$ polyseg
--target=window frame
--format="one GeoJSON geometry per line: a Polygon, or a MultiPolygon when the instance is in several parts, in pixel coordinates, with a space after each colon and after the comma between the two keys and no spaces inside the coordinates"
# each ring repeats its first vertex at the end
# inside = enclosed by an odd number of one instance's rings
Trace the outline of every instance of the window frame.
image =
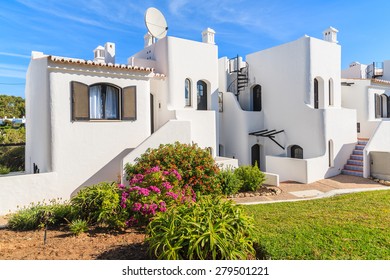
{"type": "Polygon", "coordinates": [[[73,122],[88,121],[92,122],[133,121],[137,121],[137,86],[135,85],[124,87],[123,88],[111,83],[96,83],[89,85],[76,81],[71,81],[71,121],[73,122]],[[107,87],[111,87],[116,90],[118,99],[117,104],[117,118],[105,118],[105,108],[103,103],[103,114],[104,118],[91,118],[90,99],[90,89],[95,86],[102,86],[105,88],[105,92],[107,91],[107,87]],[[134,117],[125,117],[124,98],[125,89],[134,88],[134,100],[130,103],[133,107],[134,113],[134,117]],[[87,110],[83,109],[83,106],[87,106],[87,110]],[[89,116],[85,116],[87,111],[89,116]]]}
{"type": "Polygon", "coordinates": [[[192,107],[192,84],[190,79],[188,78],[186,78],[185,81],[185,95],[184,93],[185,101],[185,107],[192,107]]]}

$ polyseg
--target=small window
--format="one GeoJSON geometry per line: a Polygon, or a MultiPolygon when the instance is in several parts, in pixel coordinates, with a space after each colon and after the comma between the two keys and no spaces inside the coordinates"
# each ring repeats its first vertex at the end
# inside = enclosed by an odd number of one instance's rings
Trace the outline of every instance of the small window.
{"type": "Polygon", "coordinates": [[[334,167],[334,147],[333,142],[334,141],[330,140],[328,142],[328,155],[329,163],[329,167],[334,167]]]}
{"type": "Polygon", "coordinates": [[[219,92],[218,95],[218,100],[219,112],[223,112],[223,92],[219,92]]]}
{"type": "Polygon", "coordinates": [[[191,82],[188,78],[186,79],[185,80],[185,106],[190,107],[192,105],[191,101],[192,97],[191,90],[191,82]]]}
{"type": "Polygon", "coordinates": [[[329,90],[329,106],[333,106],[334,104],[334,97],[333,84],[333,80],[331,79],[329,79],[329,84],[328,82],[329,90]]]}
{"type": "Polygon", "coordinates": [[[381,118],[381,99],[379,95],[380,94],[375,94],[374,99],[375,97],[375,118],[381,118]]]}
{"type": "Polygon", "coordinates": [[[89,120],[89,90],[88,85],[86,85],[82,83],[76,82],[72,82],[71,84],[72,96],[72,120],[89,120]]]}
{"type": "Polygon", "coordinates": [[[318,81],[315,77],[314,82],[314,108],[317,109],[319,108],[319,88],[318,81]]]}
{"type": "Polygon", "coordinates": [[[303,150],[300,146],[296,145],[292,145],[294,146],[291,146],[291,158],[302,159],[303,159],[303,150]]]}
{"type": "Polygon", "coordinates": [[[197,110],[207,110],[208,105],[207,102],[207,84],[203,81],[198,81],[197,84],[197,110]]]}

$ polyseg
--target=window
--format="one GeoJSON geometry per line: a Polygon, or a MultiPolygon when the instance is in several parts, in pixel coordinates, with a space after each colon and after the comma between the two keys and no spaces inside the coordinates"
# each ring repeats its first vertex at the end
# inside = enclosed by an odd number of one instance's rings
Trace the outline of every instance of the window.
{"type": "Polygon", "coordinates": [[[207,86],[205,82],[203,81],[198,81],[197,84],[197,109],[200,110],[207,110],[207,86]]]}
{"type": "Polygon", "coordinates": [[[315,77],[314,82],[314,108],[317,109],[319,108],[319,88],[318,81],[315,77]]]}
{"type": "Polygon", "coordinates": [[[261,91],[261,87],[260,85],[256,85],[253,89],[252,96],[253,107],[253,111],[261,111],[262,109],[262,101],[261,96],[262,92],[261,91]]]}
{"type": "Polygon", "coordinates": [[[103,84],[95,85],[89,87],[89,118],[99,120],[97,119],[115,120],[119,119],[119,89],[115,87],[109,85],[103,84]]]}
{"type": "Polygon", "coordinates": [[[303,159],[303,150],[300,146],[296,145],[292,145],[294,146],[291,146],[291,158],[302,159],[303,159]]]}
{"type": "Polygon", "coordinates": [[[219,92],[218,95],[218,102],[219,112],[223,112],[223,92],[219,92]]]}
{"type": "Polygon", "coordinates": [[[122,89],[113,85],[102,83],[89,86],[78,82],[71,82],[72,98],[72,120],[76,121],[85,120],[136,120],[136,87],[133,86],[122,89]]]}
{"type": "Polygon", "coordinates": [[[329,86],[329,106],[333,106],[334,104],[334,99],[333,84],[333,80],[331,79],[329,79],[329,84],[328,82],[329,86]]]}
{"type": "Polygon", "coordinates": [[[390,96],[389,98],[386,94],[378,95],[380,94],[376,94],[374,95],[375,101],[375,118],[390,118],[390,96]]]}
{"type": "Polygon", "coordinates": [[[191,82],[188,78],[186,79],[185,80],[185,106],[189,107],[190,105],[191,107],[191,96],[192,98],[191,89],[191,82]]]}

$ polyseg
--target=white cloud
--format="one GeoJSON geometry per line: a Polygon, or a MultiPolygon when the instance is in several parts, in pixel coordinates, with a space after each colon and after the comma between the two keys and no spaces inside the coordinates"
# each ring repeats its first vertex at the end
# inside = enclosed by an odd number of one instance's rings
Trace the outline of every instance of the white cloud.
{"type": "Polygon", "coordinates": [[[30,59],[30,56],[28,55],[14,53],[4,52],[0,52],[0,56],[7,56],[14,57],[25,58],[30,59]]]}

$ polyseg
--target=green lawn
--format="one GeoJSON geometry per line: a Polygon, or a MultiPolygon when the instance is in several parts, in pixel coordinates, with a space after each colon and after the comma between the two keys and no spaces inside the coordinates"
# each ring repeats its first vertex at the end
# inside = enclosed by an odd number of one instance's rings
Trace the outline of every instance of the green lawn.
{"type": "Polygon", "coordinates": [[[246,211],[254,217],[259,235],[259,244],[266,253],[266,258],[275,259],[350,259],[354,260],[363,259],[373,259],[390,260],[390,191],[374,191],[345,195],[330,198],[317,200],[283,203],[266,204],[245,206],[246,211]]]}

